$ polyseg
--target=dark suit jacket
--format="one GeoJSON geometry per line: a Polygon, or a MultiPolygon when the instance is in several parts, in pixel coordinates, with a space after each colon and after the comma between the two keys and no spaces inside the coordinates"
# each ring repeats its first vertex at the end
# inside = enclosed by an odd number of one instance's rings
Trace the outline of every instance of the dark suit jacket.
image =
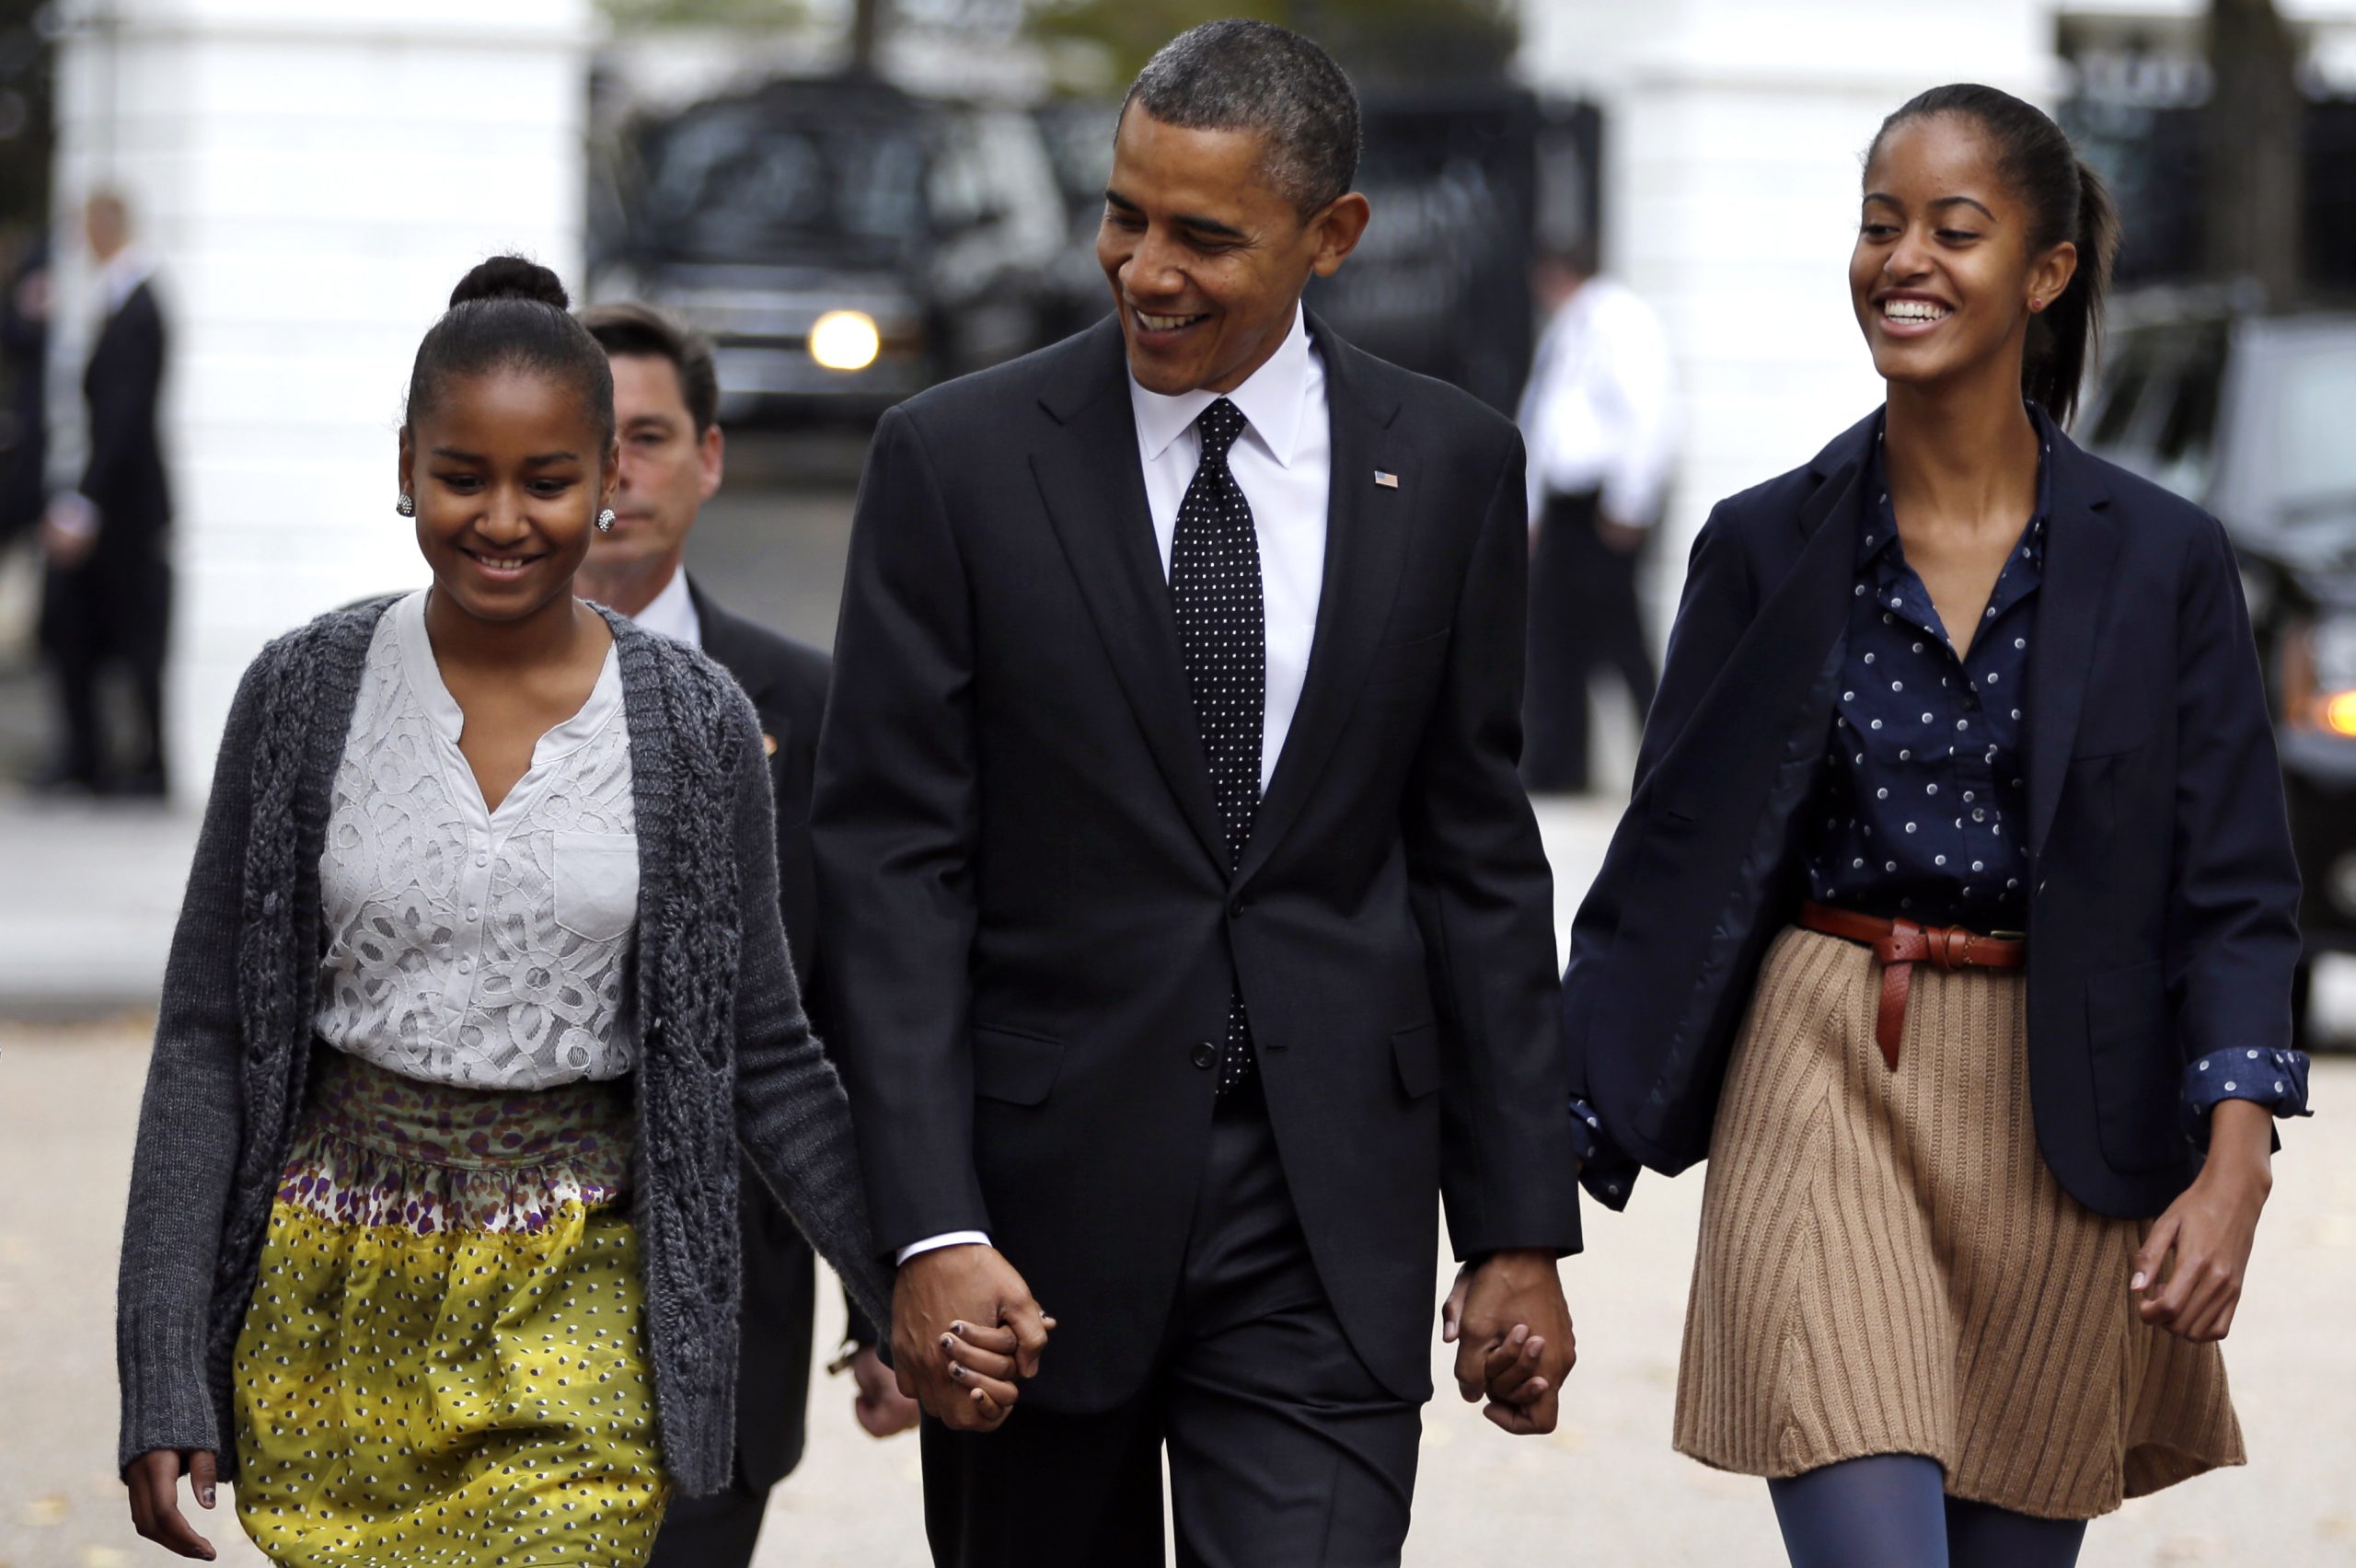
{"type": "MultiPolygon", "coordinates": [[[[827,656],[718,606],[691,578],[688,589],[700,624],[703,651],[728,670],[751,698],[766,735],[776,743],[768,757],[776,811],[780,910],[805,1009],[823,1039],[826,1016],[820,960],[816,894],[808,826],[814,761],[831,665],[827,656]]],[[[742,1482],[758,1490],[792,1470],[803,1450],[814,1311],[814,1255],[789,1216],[748,1165],[739,1183],[743,1221],[743,1295],[736,1400],[738,1465],[742,1482]]]]}
{"type": "MultiPolygon", "coordinates": [[[[2033,875],[2027,975],[2030,1087],[2039,1147],[2065,1190],[2098,1213],[2142,1217],[2162,1210],[2198,1169],[2177,1112],[2183,1066],[2204,1051],[2288,1045],[2298,887],[2269,719],[2233,553],[2220,525],[2193,506],[2061,439],[2050,455],[2053,505],[2027,674],[2028,845],[2033,875]]],[[[1660,691],[1645,729],[1634,796],[1576,921],[1563,993],[1572,1081],[1600,1110],[1607,1136],[1651,1167],[1672,1173],[1705,1157],[1727,1060],[1765,947],[1791,917],[1800,894],[1794,819],[1823,755],[1854,590],[1858,488],[1874,427],[1870,419],[1833,441],[1808,465],[1719,503],[1696,541],[1660,691]]]]}
{"type": "Polygon", "coordinates": [[[157,409],[166,353],[164,323],[150,284],[142,282],[105,323],[87,363],[83,385],[88,407],[89,457],[79,490],[99,509],[101,530],[93,562],[143,549],[152,555],[155,536],[170,522],[171,511],[167,479],[157,431],[157,409]]]}
{"type": "Polygon", "coordinates": [[[170,573],[164,536],[171,516],[169,488],[157,430],[157,411],[166,352],[164,323],[151,287],[143,282],[107,320],[92,350],[83,382],[88,410],[89,456],[78,489],[99,513],[99,531],[88,557],[72,568],[52,568],[44,593],[43,643],[63,655],[88,657],[116,653],[143,661],[162,659],[170,597],[170,573]]]}
{"type": "Polygon", "coordinates": [[[1321,1278],[1358,1355],[1403,1397],[1426,1393],[1436,1194],[1443,1193],[1461,1254],[1516,1245],[1573,1251],[1578,1239],[1552,982],[1551,881],[1516,767],[1527,543],[1520,444],[1511,426],[1467,396],[1359,353],[1312,319],[1332,406],[1333,484],[1322,591],[1307,683],[1239,869],[1230,875],[1147,505],[1118,322],[1112,319],[1057,346],[918,396],[882,421],[860,494],[817,790],[815,830],[837,1055],[851,1090],[878,1243],[890,1249],[950,1229],[986,1229],[1062,1324],[1030,1397],[1060,1410],[1104,1409],[1140,1387],[1168,1321],[1211,1125],[1215,1064],[1233,986],[1245,996],[1284,1166],[1321,1278]]]}

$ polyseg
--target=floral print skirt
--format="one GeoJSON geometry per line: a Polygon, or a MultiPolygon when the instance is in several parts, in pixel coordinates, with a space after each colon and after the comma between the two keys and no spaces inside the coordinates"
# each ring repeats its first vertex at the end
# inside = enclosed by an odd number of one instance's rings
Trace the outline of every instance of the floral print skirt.
{"type": "Polygon", "coordinates": [[[318,1048],[305,1119],[274,1202],[256,1287],[236,1351],[237,1509],[244,1528],[273,1562],[303,1568],[417,1568],[432,1564],[640,1564],[649,1554],[667,1496],[642,1332],[640,1249],[623,1205],[632,1128],[627,1094],[614,1084],[579,1083],[531,1093],[473,1091],[405,1078],[329,1048],[318,1048]]]}

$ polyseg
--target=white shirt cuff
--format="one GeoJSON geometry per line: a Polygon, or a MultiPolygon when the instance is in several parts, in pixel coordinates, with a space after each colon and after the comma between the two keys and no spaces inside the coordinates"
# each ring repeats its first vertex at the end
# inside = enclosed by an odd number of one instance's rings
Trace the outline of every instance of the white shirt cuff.
{"type": "Polygon", "coordinates": [[[990,1245],[989,1238],[986,1233],[969,1230],[945,1233],[922,1239],[899,1249],[895,1262],[904,1266],[911,1258],[925,1252],[957,1245],[990,1245]]]}

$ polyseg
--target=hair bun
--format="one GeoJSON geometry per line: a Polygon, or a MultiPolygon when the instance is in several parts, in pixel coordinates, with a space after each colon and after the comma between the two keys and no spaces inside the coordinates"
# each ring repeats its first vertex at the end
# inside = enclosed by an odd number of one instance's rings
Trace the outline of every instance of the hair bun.
{"type": "Polygon", "coordinates": [[[493,257],[472,268],[455,287],[448,301],[451,307],[477,301],[513,299],[534,301],[552,306],[560,311],[569,310],[571,302],[567,292],[553,271],[525,257],[511,254],[493,257]]]}

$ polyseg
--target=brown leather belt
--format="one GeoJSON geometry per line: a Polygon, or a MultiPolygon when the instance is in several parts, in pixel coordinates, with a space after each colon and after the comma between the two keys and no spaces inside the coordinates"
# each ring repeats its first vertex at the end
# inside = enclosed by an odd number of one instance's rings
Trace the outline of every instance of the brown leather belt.
{"type": "Polygon", "coordinates": [[[1807,902],[1801,906],[1797,923],[1804,928],[1870,947],[1882,966],[1875,1039],[1889,1070],[1897,1070],[1914,963],[1927,962],[1948,973],[1969,968],[2019,970],[2027,965],[2027,939],[2020,934],[1983,935],[1961,927],[1925,927],[1903,918],[1887,919],[1807,902]]]}

